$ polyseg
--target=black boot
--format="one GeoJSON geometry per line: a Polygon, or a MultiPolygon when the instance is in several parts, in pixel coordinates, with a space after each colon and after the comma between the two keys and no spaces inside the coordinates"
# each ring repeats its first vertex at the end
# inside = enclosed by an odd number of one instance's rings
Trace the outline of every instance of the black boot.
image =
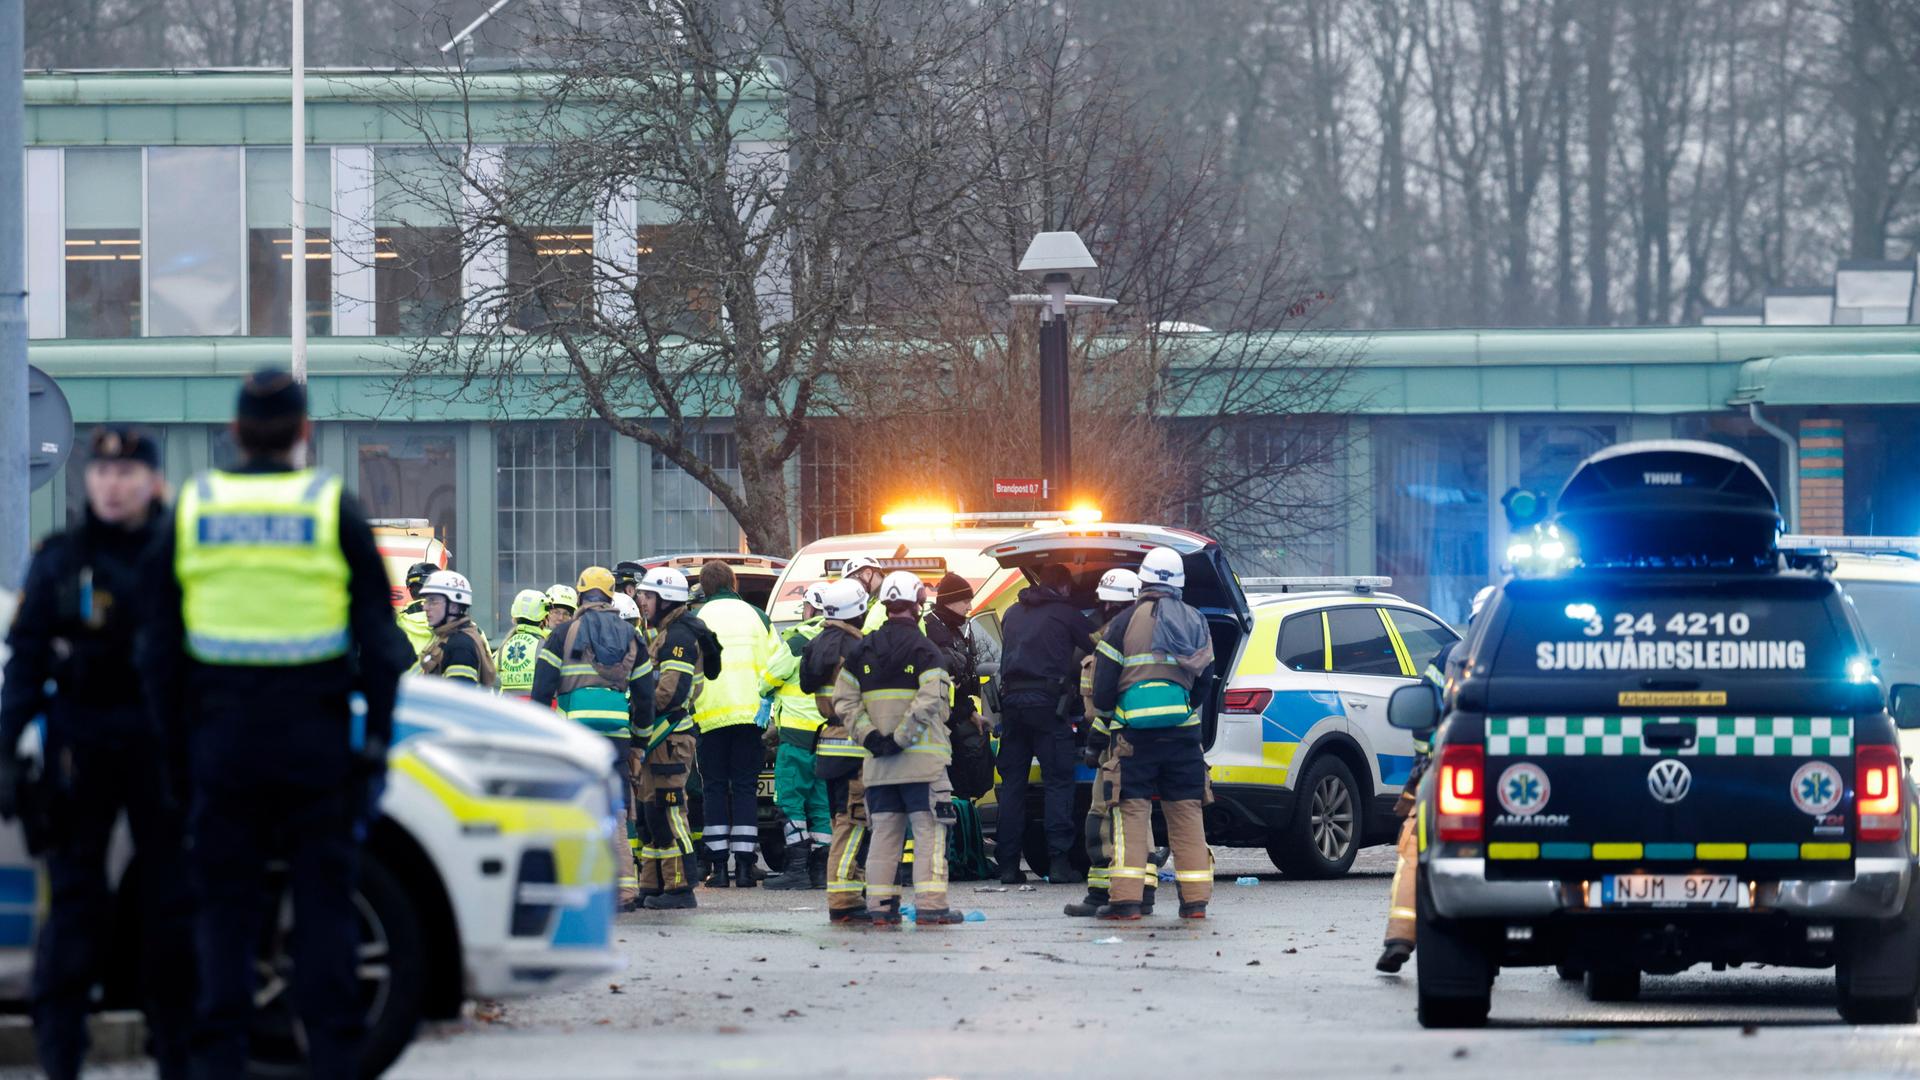
{"type": "Polygon", "coordinates": [[[809,872],[811,844],[804,840],[787,846],[782,868],[779,873],[765,880],[765,887],[774,890],[803,890],[812,887],[809,872]]]}
{"type": "Polygon", "coordinates": [[[869,922],[876,926],[900,926],[902,919],[899,898],[893,897],[882,901],[874,908],[869,909],[869,922]]]}
{"type": "Polygon", "coordinates": [[[1068,854],[1063,852],[1051,855],[1047,879],[1049,883],[1055,884],[1084,882],[1085,878],[1073,865],[1068,854]]]}
{"type": "Polygon", "coordinates": [[[809,888],[819,890],[826,888],[828,880],[827,876],[830,848],[816,844],[811,847],[808,863],[809,888]]]}
{"type": "Polygon", "coordinates": [[[1157,888],[1159,872],[1170,857],[1170,848],[1162,847],[1150,852],[1147,859],[1148,865],[1141,906],[1142,916],[1153,914],[1157,888]]]}
{"type": "Polygon", "coordinates": [[[1398,973],[1407,960],[1411,957],[1414,947],[1412,942],[1396,939],[1387,940],[1383,953],[1376,962],[1376,970],[1385,973],[1398,973]]]}
{"type": "Polygon", "coordinates": [[[1020,856],[1016,853],[996,854],[999,870],[999,879],[1002,884],[1011,885],[1024,883],[1027,879],[1020,867],[1020,856]]]}
{"type": "Polygon", "coordinates": [[[831,925],[853,925],[862,926],[869,925],[871,921],[871,916],[868,909],[863,905],[859,907],[839,909],[829,908],[829,920],[831,925]]]}
{"type": "Polygon", "coordinates": [[[1207,918],[1208,901],[1186,901],[1182,900],[1179,909],[1179,918],[1193,920],[1203,920],[1207,918]]]}
{"type": "Polygon", "coordinates": [[[914,920],[915,925],[952,925],[965,923],[964,913],[951,908],[941,908],[939,909],[916,909],[914,920]]]}
{"type": "Polygon", "coordinates": [[[1141,910],[1139,902],[1116,902],[1104,905],[1097,911],[1097,917],[1102,920],[1129,921],[1141,919],[1141,910]]]}
{"type": "Polygon", "coordinates": [[[680,910],[697,908],[697,901],[691,888],[671,891],[645,898],[642,906],[648,910],[680,910]]]}
{"type": "Polygon", "coordinates": [[[710,888],[729,888],[732,883],[729,873],[726,854],[723,853],[709,857],[707,874],[703,884],[710,888]]]}
{"type": "MultiPolygon", "coordinates": [[[[1079,902],[1068,903],[1064,908],[1064,913],[1071,917],[1094,917],[1101,907],[1108,903],[1109,893],[1107,889],[1090,887],[1084,899],[1079,902]]],[[[1150,892],[1146,895],[1151,896],[1150,892]]]]}
{"type": "Polygon", "coordinates": [[[735,852],[733,856],[735,867],[734,884],[739,888],[754,888],[758,882],[755,873],[757,866],[757,856],[750,852],[735,852]]]}

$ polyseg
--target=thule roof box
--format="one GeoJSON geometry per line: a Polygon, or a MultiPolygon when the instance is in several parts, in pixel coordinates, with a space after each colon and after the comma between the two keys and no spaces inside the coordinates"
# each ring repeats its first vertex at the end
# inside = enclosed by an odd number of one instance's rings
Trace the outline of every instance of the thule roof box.
{"type": "Polygon", "coordinates": [[[1574,471],[1556,501],[1555,524],[1574,538],[1581,563],[1589,567],[1768,569],[1775,565],[1775,541],[1782,524],[1775,495],[1758,468],[1742,454],[1715,444],[1697,441],[1661,440],[1622,444],[1591,456],[1574,471]]]}

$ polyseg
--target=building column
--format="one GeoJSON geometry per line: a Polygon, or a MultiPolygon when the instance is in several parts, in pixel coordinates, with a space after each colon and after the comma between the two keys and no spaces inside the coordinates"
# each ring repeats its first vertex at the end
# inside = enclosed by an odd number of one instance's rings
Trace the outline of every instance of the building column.
{"type": "Polygon", "coordinates": [[[28,335],[35,340],[64,337],[64,193],[63,150],[56,147],[35,147],[25,150],[25,181],[27,202],[25,268],[26,275],[28,335]]]}
{"type": "Polygon", "coordinates": [[[1346,482],[1347,486],[1347,512],[1344,526],[1345,542],[1339,550],[1344,562],[1337,566],[1338,572],[1349,575],[1369,575],[1377,572],[1375,547],[1374,464],[1369,417],[1353,415],[1347,421],[1346,482]]]}
{"type": "Polygon", "coordinates": [[[650,483],[650,449],[637,441],[615,432],[611,434],[612,542],[614,561],[645,557],[650,552],[647,546],[647,494],[650,483]]]}
{"type": "Polygon", "coordinates": [[[1838,418],[1803,418],[1799,424],[1799,488],[1798,527],[1801,533],[1812,535],[1843,535],[1845,530],[1844,469],[1844,423],[1838,418]]]}
{"type": "MultiPolygon", "coordinates": [[[[461,283],[464,319],[470,322],[484,322],[488,317],[488,306],[502,303],[500,293],[507,281],[508,259],[507,241],[504,234],[497,231],[474,242],[463,263],[461,283]]],[[[469,236],[476,222],[485,218],[492,210],[480,186],[497,184],[504,166],[504,149],[497,146],[474,147],[469,158],[469,171],[479,186],[468,184],[463,191],[464,211],[459,225],[463,233],[469,236]]],[[[504,320],[510,314],[503,309],[499,313],[504,320]]]]}
{"type": "Polygon", "coordinates": [[[375,226],[373,148],[365,146],[343,146],[332,149],[334,180],[331,224],[333,243],[333,336],[371,336],[375,326],[375,226]]]}
{"type": "Polygon", "coordinates": [[[488,620],[495,608],[497,582],[496,445],[491,426],[488,422],[472,422],[462,426],[456,438],[456,460],[464,459],[456,491],[456,519],[463,550],[453,552],[457,565],[473,585],[475,596],[472,610],[488,620]]]}

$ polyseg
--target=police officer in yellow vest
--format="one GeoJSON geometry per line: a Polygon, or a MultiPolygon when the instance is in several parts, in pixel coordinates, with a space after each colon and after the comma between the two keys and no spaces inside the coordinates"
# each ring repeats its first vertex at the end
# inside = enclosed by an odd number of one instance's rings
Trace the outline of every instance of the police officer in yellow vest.
{"type": "Polygon", "coordinates": [[[822,592],[828,585],[821,581],[806,588],[802,620],[789,631],[770,662],[763,680],[763,693],[774,699],[774,729],[778,739],[774,774],[775,804],[784,818],[785,859],[781,873],[765,882],[769,889],[817,889],[826,887],[826,854],[832,838],[826,782],[816,775],[815,752],[823,720],[812,695],[802,689],[800,673],[802,656],[824,625],[822,592]]]}
{"type": "MultiPolygon", "coordinates": [[[[580,610],[572,620],[553,629],[538,656],[530,700],[542,706],[557,706],[564,715],[608,739],[615,751],[617,772],[628,801],[633,798],[633,778],[628,757],[635,714],[630,692],[651,673],[651,666],[636,634],[612,609],[613,576],[606,568],[595,566],[582,570],[578,584],[580,610]]],[[[615,864],[623,868],[619,889],[623,909],[637,905],[639,880],[630,845],[623,840],[616,845],[615,864]]],[[[618,820],[626,820],[624,802],[618,820]]]]}
{"type": "Polygon", "coordinates": [[[530,699],[539,650],[548,636],[544,625],[549,606],[545,594],[533,589],[523,589],[516,595],[510,610],[513,628],[495,656],[495,666],[500,691],[506,695],[530,699]]]}
{"type": "Polygon", "coordinates": [[[405,584],[410,596],[409,603],[395,613],[395,621],[407,638],[416,655],[425,649],[432,641],[433,629],[426,617],[422,590],[428,577],[440,568],[436,564],[422,561],[411,565],[405,577],[405,584]]]}
{"type": "Polygon", "coordinates": [[[335,475],[293,464],[311,438],[304,389],[284,371],[262,370],[244,382],[232,431],[246,461],[237,470],[204,472],[185,487],[174,515],[149,553],[147,577],[156,592],[153,614],[136,650],[142,675],[191,778],[190,863],[199,900],[196,941],[199,983],[196,1076],[241,1077],[245,1070],[262,926],[270,917],[264,885],[269,863],[285,861],[298,932],[293,939],[293,977],[312,1076],[358,1076],[365,1015],[358,977],[359,925],[352,899],[359,849],[385,763],[399,676],[414,659],[393,618],[385,567],[360,507],[335,475]],[[357,719],[349,701],[358,692],[366,711],[357,719]]]}
{"type": "Polygon", "coordinates": [[[471,584],[462,574],[448,570],[440,570],[431,575],[422,590],[428,620],[434,631],[434,639],[420,655],[417,667],[421,673],[470,683],[487,690],[497,689],[497,678],[487,641],[469,617],[473,596],[471,584]]]}

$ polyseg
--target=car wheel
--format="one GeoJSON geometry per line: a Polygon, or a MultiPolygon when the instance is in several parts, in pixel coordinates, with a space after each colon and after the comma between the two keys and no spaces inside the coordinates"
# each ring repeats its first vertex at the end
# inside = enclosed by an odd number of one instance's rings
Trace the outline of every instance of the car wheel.
{"type": "Polygon", "coordinates": [[[1489,1015],[1494,967],[1479,935],[1475,934],[1470,924],[1438,920],[1423,874],[1416,887],[1416,947],[1417,1019],[1423,1028],[1456,1028],[1485,1026],[1489,1015]]]}
{"type": "MultiPolygon", "coordinates": [[[[397,878],[376,860],[363,860],[352,902],[359,921],[360,937],[358,972],[360,1000],[368,1021],[362,1060],[363,1075],[378,1075],[395,1061],[414,1036],[421,1018],[426,959],[423,935],[414,905],[397,878]]],[[[293,980],[295,976],[289,945],[295,915],[283,868],[275,868],[269,882],[275,916],[267,930],[256,966],[259,977],[250,1046],[249,1074],[260,1077],[306,1076],[306,1036],[294,1003],[293,980]]]]}
{"type": "Polygon", "coordinates": [[[1638,969],[1622,970],[1590,971],[1585,971],[1585,990],[1589,1001],[1608,1003],[1631,1002],[1639,997],[1641,982],[1641,973],[1638,969]]]}
{"type": "Polygon", "coordinates": [[[1577,963],[1567,960],[1562,960],[1555,963],[1555,971],[1557,976],[1561,981],[1572,982],[1580,982],[1584,976],[1584,971],[1577,963]]]}
{"type": "Polygon", "coordinates": [[[1295,808],[1290,820],[1276,831],[1267,848],[1274,865],[1290,876],[1311,879],[1336,878],[1347,873],[1356,857],[1365,822],[1360,791],[1347,765],[1335,755],[1321,755],[1310,764],[1296,790],[1295,808]]]}

